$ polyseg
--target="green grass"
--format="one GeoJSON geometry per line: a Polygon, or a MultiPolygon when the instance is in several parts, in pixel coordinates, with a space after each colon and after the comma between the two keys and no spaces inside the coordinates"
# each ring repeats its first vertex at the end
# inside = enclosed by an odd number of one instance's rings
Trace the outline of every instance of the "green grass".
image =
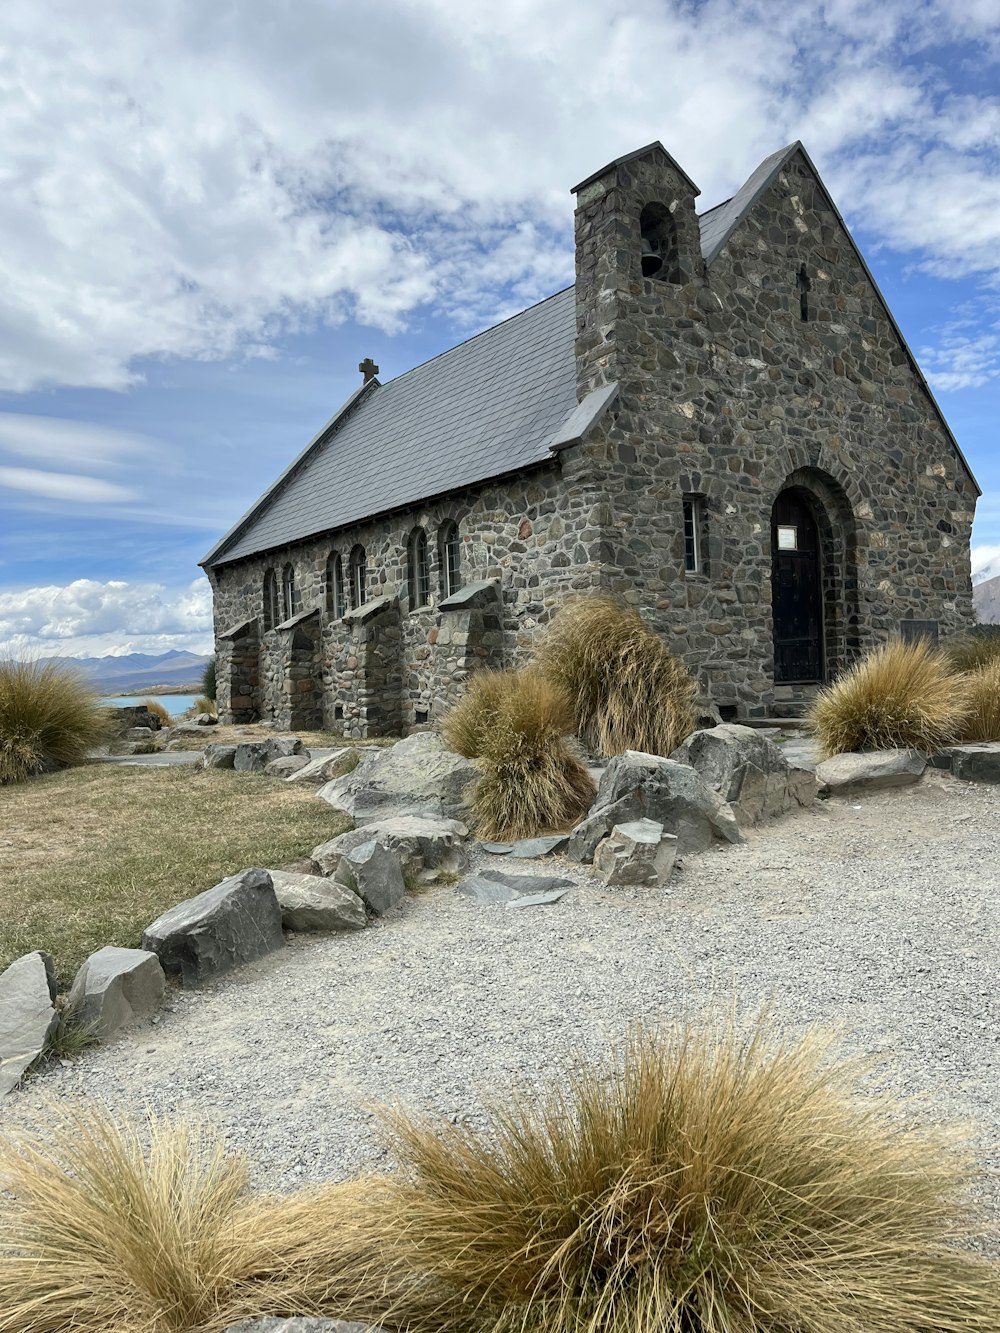
{"type": "Polygon", "coordinates": [[[24,953],[40,948],[54,955],[61,986],[68,985],[81,961],[104,944],[138,948],[143,928],[168,907],[251,865],[271,868],[303,858],[313,846],[346,830],[350,822],[317,799],[313,789],[232,771],[92,765],[38,778],[3,791],[0,830],[0,970],[24,953]]]}

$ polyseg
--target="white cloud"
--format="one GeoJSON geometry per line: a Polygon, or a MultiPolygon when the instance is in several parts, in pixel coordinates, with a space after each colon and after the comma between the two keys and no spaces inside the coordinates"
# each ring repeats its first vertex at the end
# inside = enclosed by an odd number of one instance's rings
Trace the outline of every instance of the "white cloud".
{"type": "Polygon", "coordinates": [[[973,583],[979,583],[1000,574],[1000,545],[981,544],[973,547],[971,553],[971,569],[973,583]]]}
{"type": "Polygon", "coordinates": [[[209,651],[212,643],[212,602],[209,582],[202,576],[187,587],[173,590],[161,584],[80,579],[66,585],[52,585],[0,593],[0,654],[117,655],[132,651],[161,652],[171,648],[209,651]]]}
{"type": "Polygon", "coordinates": [[[955,333],[949,333],[939,348],[921,348],[920,358],[931,387],[942,392],[956,391],[981,386],[1000,376],[1000,334],[986,333],[970,337],[955,333]]]}
{"type": "Polygon", "coordinates": [[[49,472],[25,468],[0,466],[0,489],[10,489],[52,500],[65,501],[80,505],[99,504],[113,504],[136,499],[136,493],[128,488],[92,477],[75,474],[49,472]]]}
{"type": "Polygon", "coordinates": [[[147,461],[154,459],[159,449],[157,442],[140,434],[102,426],[94,423],[39,415],[0,411],[0,452],[23,456],[37,462],[105,464],[116,464],[137,459],[147,461]]]}
{"type": "Polygon", "coordinates": [[[264,0],[208,8],[197,0],[150,6],[110,0],[98,7],[7,0],[0,68],[0,165],[5,181],[0,233],[0,389],[19,391],[47,384],[123,388],[142,372],[142,358],[269,355],[283,331],[352,318],[392,331],[423,302],[475,323],[548,293],[569,275],[569,185],[615,155],[660,136],[703,187],[707,204],[732,191],[763,156],[790,138],[808,136],[847,211],[939,272],[997,271],[1000,225],[995,98],[942,91],[940,65],[920,54],[944,34],[960,33],[987,61],[1000,28],[994,0],[784,0],[707,0],[695,6],[683,0],[515,0],[491,7],[450,0],[388,0],[376,7],[307,0],[285,11],[264,0]]]}

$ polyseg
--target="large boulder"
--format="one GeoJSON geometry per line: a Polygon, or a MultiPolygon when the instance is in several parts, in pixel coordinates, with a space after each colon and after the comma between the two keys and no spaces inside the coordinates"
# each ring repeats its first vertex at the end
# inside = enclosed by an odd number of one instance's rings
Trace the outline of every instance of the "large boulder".
{"type": "Polygon", "coordinates": [[[468,827],[459,821],[435,816],[403,815],[378,820],[342,834],[315,848],[310,855],[324,875],[332,875],[346,853],[374,839],[398,854],[404,875],[425,882],[432,882],[445,873],[459,873],[466,868],[469,859],[463,841],[468,835],[468,827]]]}
{"type": "Polygon", "coordinates": [[[50,1037],[58,1025],[58,1017],[54,1005],[56,990],[53,962],[49,954],[34,952],[15,960],[0,976],[0,1095],[4,1095],[15,1087],[26,1070],[43,1051],[50,1037]]]}
{"type": "Polygon", "coordinates": [[[252,868],[226,879],[212,888],[169,909],[145,930],[142,942],[143,948],[157,954],[167,974],[180,974],[184,984],[197,984],[282,947],[284,943],[281,921],[281,911],[270,876],[266,870],[252,868]]]}
{"type": "Polygon", "coordinates": [[[106,1040],[119,1030],[152,1016],[162,1004],[165,988],[164,973],[157,955],[149,951],[106,946],[90,956],[77,971],[67,1002],[67,1010],[99,1040],[106,1040]]]}
{"type": "Polygon", "coordinates": [[[143,705],[127,706],[116,709],[117,718],[124,727],[142,727],[157,731],[162,728],[162,719],[143,705]]]}
{"type": "Polygon", "coordinates": [[[950,769],[954,777],[961,780],[992,784],[1000,784],[1000,742],[980,742],[948,747],[932,760],[936,767],[950,769]]]}
{"type": "Polygon", "coordinates": [[[673,835],[665,833],[661,824],[648,818],[614,826],[610,835],[599,844],[594,855],[594,868],[602,874],[604,886],[655,885],[665,884],[672,874],[676,854],[677,838],[673,835]]]}
{"type": "Polygon", "coordinates": [[[363,928],[367,921],[364,904],[357,894],[341,884],[319,875],[271,870],[270,875],[281,910],[282,924],[286,929],[298,932],[351,930],[363,928]]]}
{"type": "Polygon", "coordinates": [[[611,833],[615,825],[648,818],[662,824],[664,831],[677,837],[677,855],[706,851],[715,840],[733,843],[743,840],[732,808],[704,783],[694,769],[675,760],[635,751],[627,751],[612,758],[602,778],[595,803],[587,817],[573,831],[567,851],[569,858],[583,862],[590,862],[600,841],[611,833]]]}
{"type": "Polygon", "coordinates": [[[311,758],[301,739],[292,737],[276,737],[258,741],[237,744],[233,767],[238,771],[251,772],[263,772],[271,761],[293,755],[304,755],[307,760],[311,758]]]}
{"type": "Polygon", "coordinates": [[[914,749],[897,749],[867,753],[843,753],[821,762],[816,768],[816,777],[820,784],[826,786],[832,795],[913,784],[920,780],[926,768],[926,756],[914,749]]]}
{"type": "Polygon", "coordinates": [[[267,764],[264,770],[265,776],[287,779],[308,765],[310,761],[305,755],[289,755],[279,757],[272,760],[267,764]]]}
{"type": "Polygon", "coordinates": [[[479,775],[471,761],[449,751],[435,732],[416,733],[389,747],[369,750],[354,771],[320,788],[317,795],[350,817],[359,825],[397,814],[431,814],[461,818],[466,811],[466,792],[479,775]]]}
{"type": "Polygon", "coordinates": [[[328,754],[319,756],[308,761],[304,767],[288,776],[288,782],[322,784],[326,784],[353,771],[360,761],[360,753],[355,747],[341,747],[328,754]]]}
{"type": "Polygon", "coordinates": [[[203,768],[233,769],[237,747],[237,744],[230,744],[214,742],[206,746],[202,759],[203,768]]]}
{"type": "Polygon", "coordinates": [[[705,784],[731,806],[740,825],[745,827],[784,813],[796,806],[812,804],[817,785],[811,774],[797,769],[793,771],[781,749],[753,728],[734,724],[724,724],[713,728],[695,731],[669,758],[694,768],[705,784]]]}
{"type": "Polygon", "coordinates": [[[372,840],[350,850],[340,861],[335,872],[335,880],[353,892],[377,915],[381,915],[404,899],[406,888],[398,854],[380,842],[372,840]]]}

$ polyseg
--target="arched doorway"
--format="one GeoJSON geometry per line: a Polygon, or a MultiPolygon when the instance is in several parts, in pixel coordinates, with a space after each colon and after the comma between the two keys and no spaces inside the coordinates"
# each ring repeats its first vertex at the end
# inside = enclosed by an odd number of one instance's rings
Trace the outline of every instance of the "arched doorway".
{"type": "Polygon", "coordinates": [[[771,535],[772,565],[772,608],[774,651],[774,682],[778,684],[821,682],[825,677],[823,573],[821,544],[812,498],[802,487],[791,487],[779,493],[772,510],[771,535]]]}

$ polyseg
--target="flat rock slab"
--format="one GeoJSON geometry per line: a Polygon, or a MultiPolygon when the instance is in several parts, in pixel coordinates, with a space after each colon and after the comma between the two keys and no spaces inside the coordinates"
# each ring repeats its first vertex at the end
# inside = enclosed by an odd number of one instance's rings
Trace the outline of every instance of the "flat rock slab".
{"type": "Polygon", "coordinates": [[[286,929],[298,932],[351,930],[364,928],[367,922],[364,904],[356,894],[345,886],[319,875],[273,870],[269,872],[281,910],[282,924],[286,929]]]}
{"type": "Polygon", "coordinates": [[[266,776],[288,779],[309,765],[310,761],[305,754],[282,756],[269,761],[265,767],[264,772],[266,776]]]}
{"type": "Polygon", "coordinates": [[[404,875],[431,883],[443,873],[456,874],[465,870],[469,861],[463,841],[468,837],[468,827],[460,821],[439,816],[400,815],[376,820],[340,835],[313,849],[311,857],[324,875],[334,874],[344,856],[356,848],[374,840],[396,853],[404,875]]]}
{"type": "Polygon", "coordinates": [[[541,893],[522,895],[503,904],[506,909],[513,909],[552,904],[559,901],[569,890],[564,888],[541,893]]]}
{"type": "Polygon", "coordinates": [[[819,783],[826,786],[832,794],[854,791],[879,789],[888,787],[910,785],[920,780],[927,766],[926,756],[911,748],[868,753],[843,753],[823,761],[816,767],[816,777],[819,783]]]}
{"type": "Polygon", "coordinates": [[[210,889],[170,909],[147,927],[142,940],[143,948],[157,954],[167,975],[179,973],[185,985],[202,982],[283,947],[281,911],[270,876],[266,870],[253,868],[231,877],[210,889]]]}
{"type": "Polygon", "coordinates": [[[77,972],[67,1002],[67,1010],[100,1041],[107,1040],[120,1030],[151,1017],[162,1005],[165,988],[165,977],[158,956],[149,951],[107,946],[90,955],[77,972]]]}
{"type": "Polygon", "coordinates": [[[564,877],[521,875],[489,870],[465,878],[455,887],[459,895],[470,897],[476,902],[487,905],[511,903],[524,896],[535,896],[557,890],[565,891],[573,885],[573,881],[564,877]]]}
{"type": "Polygon", "coordinates": [[[49,954],[34,952],[15,960],[0,976],[0,1095],[4,1095],[15,1087],[28,1068],[43,1051],[59,1021],[54,1005],[56,990],[53,962],[49,954]]]}
{"type": "Polygon", "coordinates": [[[480,841],[476,844],[480,850],[493,855],[506,855],[513,851],[513,844],[497,842],[480,841]]]}
{"type": "Polygon", "coordinates": [[[948,768],[958,780],[978,782],[989,784],[1000,784],[1000,742],[982,742],[948,747],[934,760],[935,766],[948,768]]]}
{"type": "Polygon", "coordinates": [[[538,859],[562,851],[569,845],[569,834],[548,836],[522,840],[514,844],[510,853],[513,857],[523,859],[538,859]]]}

